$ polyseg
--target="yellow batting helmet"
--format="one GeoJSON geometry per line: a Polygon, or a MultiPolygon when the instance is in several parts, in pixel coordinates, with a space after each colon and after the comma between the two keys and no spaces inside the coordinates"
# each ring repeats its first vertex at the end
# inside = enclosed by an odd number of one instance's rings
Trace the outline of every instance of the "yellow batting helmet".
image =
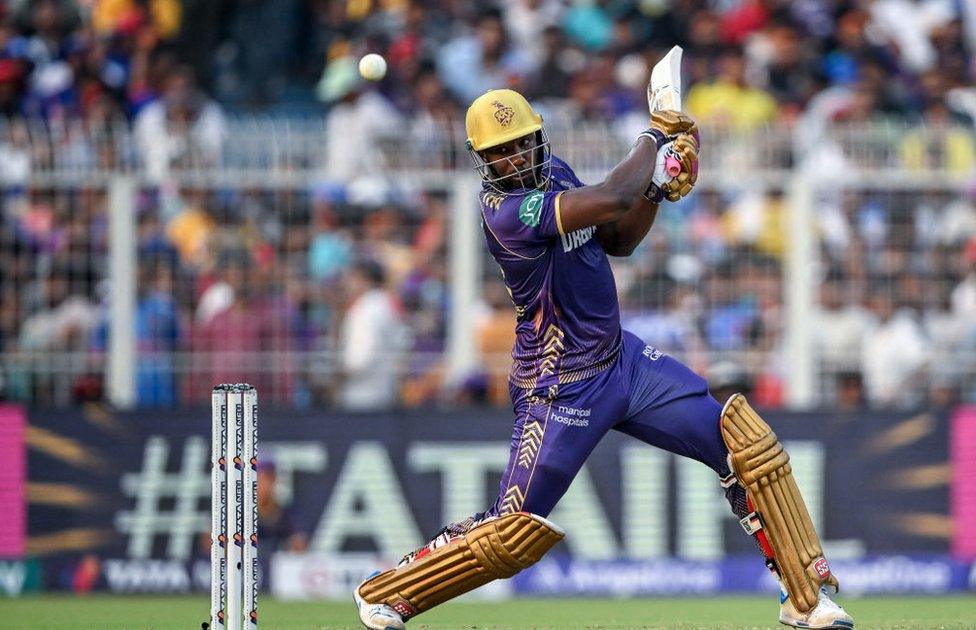
{"type": "Polygon", "coordinates": [[[465,121],[468,148],[477,151],[499,145],[542,129],[542,117],[534,111],[526,99],[518,92],[508,89],[490,90],[473,101],[467,111],[465,121]]]}

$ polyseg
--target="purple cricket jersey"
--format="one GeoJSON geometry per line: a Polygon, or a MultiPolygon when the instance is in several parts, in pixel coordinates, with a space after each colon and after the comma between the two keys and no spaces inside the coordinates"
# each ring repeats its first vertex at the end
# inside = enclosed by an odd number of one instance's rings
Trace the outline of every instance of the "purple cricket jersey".
{"type": "Polygon", "coordinates": [[[587,378],[610,366],[618,355],[621,343],[619,311],[614,278],[605,252],[595,238],[596,227],[587,227],[565,234],[560,225],[559,198],[563,191],[583,186],[570,167],[553,155],[549,190],[521,189],[503,195],[485,186],[480,196],[484,231],[489,250],[500,267],[516,311],[516,340],[513,352],[514,363],[510,380],[516,386],[528,389],[546,388],[587,378]]]}

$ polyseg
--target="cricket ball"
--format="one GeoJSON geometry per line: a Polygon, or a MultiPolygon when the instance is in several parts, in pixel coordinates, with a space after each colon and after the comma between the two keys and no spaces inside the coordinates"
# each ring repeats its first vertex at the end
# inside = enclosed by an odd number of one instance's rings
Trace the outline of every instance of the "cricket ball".
{"type": "Polygon", "coordinates": [[[384,77],[387,69],[387,64],[385,60],[381,55],[375,53],[371,53],[362,57],[359,63],[359,72],[363,78],[372,81],[379,81],[384,77]]]}

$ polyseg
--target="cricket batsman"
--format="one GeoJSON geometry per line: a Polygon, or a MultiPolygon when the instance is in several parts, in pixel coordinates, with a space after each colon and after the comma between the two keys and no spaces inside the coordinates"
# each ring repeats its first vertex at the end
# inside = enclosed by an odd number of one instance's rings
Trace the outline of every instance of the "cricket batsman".
{"type": "Polygon", "coordinates": [[[396,567],[369,577],[353,593],[362,623],[369,629],[402,629],[407,619],[497,578],[507,578],[538,561],[565,534],[546,519],[598,442],[610,430],[620,431],[651,445],[697,460],[714,470],[735,515],[758,544],[766,565],[781,584],[780,623],[799,628],[850,629],[854,620],[827,595],[838,587],[793,477],[788,456],[772,430],[738,393],[721,405],[710,395],[706,381],[681,363],[621,328],[615,284],[607,256],[628,256],[648,232],[663,201],[676,201],[690,192],[697,180],[699,137],[694,120],[676,111],[652,111],[649,128],[638,136],[630,152],[599,184],[584,185],[565,162],[553,155],[542,119],[519,92],[493,89],[474,100],[466,114],[467,147],[483,180],[480,202],[483,228],[488,248],[501,269],[516,312],[516,338],[509,386],[515,414],[510,456],[495,502],[485,511],[446,526],[427,545],[405,556],[396,567]]]}

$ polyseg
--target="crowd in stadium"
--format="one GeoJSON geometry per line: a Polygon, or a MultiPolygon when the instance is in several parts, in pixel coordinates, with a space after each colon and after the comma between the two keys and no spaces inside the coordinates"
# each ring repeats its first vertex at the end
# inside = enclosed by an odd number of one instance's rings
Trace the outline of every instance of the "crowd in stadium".
{"type": "MultiPolygon", "coordinates": [[[[376,0],[267,0],[208,2],[161,0],[11,0],[0,8],[0,116],[4,120],[0,175],[6,179],[29,167],[16,150],[20,120],[81,121],[91,129],[116,117],[132,121],[139,159],[159,182],[184,139],[205,155],[218,155],[230,113],[325,116],[326,178],[309,190],[196,189],[163,185],[140,194],[137,332],[140,353],[139,404],[163,406],[196,399],[216,380],[243,380],[250,366],[229,363],[224,352],[261,349],[274,364],[256,384],[279,402],[301,406],[328,400],[356,408],[482,399],[504,404],[504,364],[458,381],[446,378],[441,361],[448,300],[446,199],[430,193],[399,199],[363,200],[356,180],[374,170],[368,140],[395,131],[404,143],[421,143],[459,122],[467,102],[491,86],[522,89],[552,119],[608,123],[624,136],[646,112],[643,93],[649,66],[675,43],[685,46],[686,107],[700,122],[746,129],[777,122],[862,121],[882,117],[971,126],[935,149],[905,140],[904,160],[922,162],[935,150],[950,172],[976,167],[972,125],[976,115],[976,16],[964,16],[956,3],[897,0],[592,1],[510,0],[491,2],[376,0]],[[356,59],[367,50],[385,54],[391,70],[382,83],[368,87],[356,74],[356,59]],[[376,347],[382,335],[385,360],[363,362],[362,348],[376,347]],[[308,357],[334,357],[310,366],[308,357]]],[[[825,200],[819,214],[823,263],[819,330],[830,400],[844,406],[908,406],[976,399],[976,366],[934,360],[950,351],[965,359],[976,347],[976,196],[924,191],[908,195],[867,191],[825,200]]],[[[783,195],[700,192],[665,212],[637,256],[616,264],[625,326],[684,358],[719,385],[750,387],[761,405],[784,405],[783,367],[767,360],[783,354],[783,195]]],[[[107,344],[106,193],[99,188],[56,189],[5,187],[0,252],[0,351],[78,351],[102,358],[107,344]]],[[[496,278],[486,283],[477,341],[489,355],[506,354],[512,338],[510,305],[496,278]]],[[[57,399],[42,377],[10,368],[3,376],[8,395],[46,403],[57,399]]],[[[103,394],[92,358],[83,360],[71,396],[89,400],[103,394]]],[[[444,148],[426,154],[431,161],[464,159],[444,148]]]]}
{"type": "Polygon", "coordinates": [[[879,113],[940,119],[973,110],[965,97],[952,91],[973,85],[972,51],[976,18],[963,16],[959,4],[939,1],[745,0],[601,1],[515,0],[475,3],[448,0],[273,0],[194,2],[179,0],[9,0],[0,10],[0,110],[6,116],[94,116],[105,110],[134,117],[163,93],[167,76],[183,64],[193,67],[216,99],[234,109],[281,109],[342,99],[356,81],[348,62],[367,50],[384,53],[392,67],[382,92],[403,113],[428,106],[431,91],[445,89],[444,115],[451,115],[489,87],[508,85],[525,91],[532,99],[561,98],[578,115],[612,120],[642,105],[632,86],[642,84],[643,66],[677,43],[687,48],[688,107],[703,121],[722,116],[744,126],[797,115],[828,97],[829,89],[835,115],[858,117],[879,113]]]}

